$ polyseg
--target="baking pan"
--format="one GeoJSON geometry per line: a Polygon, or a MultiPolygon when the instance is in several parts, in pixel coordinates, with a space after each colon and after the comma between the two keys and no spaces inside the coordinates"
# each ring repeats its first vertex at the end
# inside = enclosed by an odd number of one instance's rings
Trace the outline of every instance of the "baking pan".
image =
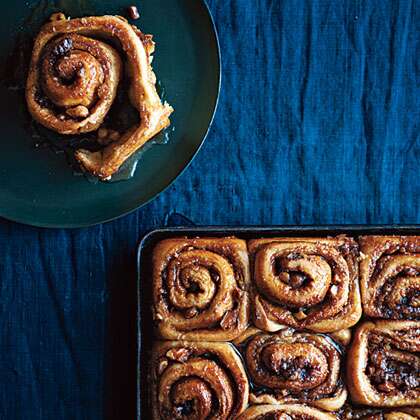
{"type": "Polygon", "coordinates": [[[149,420],[151,416],[150,403],[148,394],[151,385],[147,383],[148,369],[148,359],[153,341],[153,323],[152,316],[151,257],[154,246],[163,239],[177,237],[211,237],[235,236],[246,240],[263,237],[290,236],[302,237],[315,236],[319,237],[332,236],[343,234],[354,237],[362,235],[420,235],[420,225],[381,225],[375,226],[353,225],[338,225],[336,226],[277,226],[217,227],[213,226],[203,227],[183,227],[165,228],[152,231],[143,238],[139,244],[137,258],[138,269],[137,290],[137,414],[137,420],[149,420]]]}

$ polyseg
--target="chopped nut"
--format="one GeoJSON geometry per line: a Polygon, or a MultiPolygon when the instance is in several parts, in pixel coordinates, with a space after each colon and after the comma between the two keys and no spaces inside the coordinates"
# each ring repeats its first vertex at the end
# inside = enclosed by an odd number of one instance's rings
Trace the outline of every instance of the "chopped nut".
{"type": "Polygon", "coordinates": [[[330,293],[333,295],[336,295],[338,291],[338,287],[336,285],[332,285],[330,289],[330,293]]]}
{"type": "Polygon", "coordinates": [[[67,109],[66,112],[68,115],[74,118],[86,118],[89,114],[89,110],[87,107],[80,105],[75,107],[67,109]]]}
{"type": "Polygon", "coordinates": [[[376,368],[372,366],[369,366],[368,368],[368,372],[370,375],[374,375],[376,372],[376,368]]]}
{"type": "Polygon", "coordinates": [[[167,359],[165,358],[161,358],[158,363],[157,370],[158,375],[161,375],[168,365],[169,363],[167,359]]]}
{"type": "Polygon", "coordinates": [[[97,133],[99,139],[103,139],[107,137],[108,137],[108,130],[105,128],[101,127],[101,129],[100,127],[97,133]]]}
{"type": "Polygon", "coordinates": [[[64,13],[59,12],[57,13],[53,13],[50,17],[50,21],[55,21],[66,20],[66,17],[64,13]]]}
{"type": "Polygon", "coordinates": [[[224,330],[229,330],[233,328],[236,325],[237,321],[237,315],[236,311],[232,311],[233,310],[226,312],[226,313],[223,317],[220,323],[221,328],[224,330]]]}
{"type": "Polygon", "coordinates": [[[294,273],[290,275],[290,278],[289,283],[292,288],[296,289],[302,286],[305,281],[305,276],[301,274],[297,273],[294,273]]]}
{"type": "Polygon", "coordinates": [[[113,141],[117,141],[120,137],[120,133],[117,131],[113,130],[109,130],[109,131],[108,135],[110,140],[113,141]]]}
{"type": "Polygon", "coordinates": [[[160,321],[164,319],[162,315],[160,313],[156,313],[154,317],[156,321],[157,320],[160,321]]]}
{"type": "Polygon", "coordinates": [[[130,6],[128,9],[129,14],[130,18],[135,20],[138,19],[139,19],[140,15],[138,10],[136,6],[130,6]]]}
{"type": "Polygon", "coordinates": [[[170,359],[175,361],[184,362],[189,358],[190,352],[188,349],[184,348],[175,348],[167,351],[166,356],[170,359]]]}
{"type": "Polygon", "coordinates": [[[197,308],[193,307],[191,308],[189,308],[185,313],[185,317],[188,319],[193,318],[197,315],[198,311],[197,308]]]}
{"type": "Polygon", "coordinates": [[[395,390],[395,385],[391,382],[386,382],[379,384],[377,387],[380,391],[388,393],[389,392],[391,392],[395,390]]]}
{"type": "Polygon", "coordinates": [[[288,284],[290,280],[290,274],[287,272],[281,272],[278,277],[280,281],[284,282],[284,283],[288,284]]]}
{"type": "Polygon", "coordinates": [[[294,313],[294,317],[298,320],[303,320],[307,317],[307,313],[306,315],[302,310],[298,311],[300,312],[294,313]]]}
{"type": "Polygon", "coordinates": [[[279,335],[281,335],[283,337],[289,337],[293,335],[294,333],[294,329],[292,328],[286,328],[284,329],[279,331],[279,335]]]}

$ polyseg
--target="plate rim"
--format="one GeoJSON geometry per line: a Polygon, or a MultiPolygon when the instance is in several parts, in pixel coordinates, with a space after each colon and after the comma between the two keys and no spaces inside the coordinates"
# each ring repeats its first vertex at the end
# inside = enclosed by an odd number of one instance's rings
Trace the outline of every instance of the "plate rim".
{"type": "Polygon", "coordinates": [[[141,204],[136,204],[125,211],[117,215],[103,218],[103,220],[82,223],[72,222],[52,223],[46,222],[28,221],[27,219],[6,215],[0,209],[0,218],[16,223],[39,228],[52,229],[79,229],[96,226],[111,222],[129,215],[147,205],[172,186],[175,182],[189,167],[195,159],[203,146],[212,127],[218,107],[219,103],[222,81],[222,64],[221,51],[219,37],[215,21],[206,0],[199,0],[209,20],[211,30],[210,35],[213,37],[216,48],[217,64],[216,73],[217,71],[217,88],[216,95],[207,129],[202,139],[197,147],[188,161],[166,186],[162,188],[141,204]]]}

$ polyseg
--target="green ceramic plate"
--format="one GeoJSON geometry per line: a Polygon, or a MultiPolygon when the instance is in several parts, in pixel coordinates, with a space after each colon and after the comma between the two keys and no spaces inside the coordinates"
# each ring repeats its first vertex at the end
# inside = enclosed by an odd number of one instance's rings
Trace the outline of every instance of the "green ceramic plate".
{"type": "Polygon", "coordinates": [[[17,0],[2,8],[2,24],[0,28],[0,53],[2,65],[6,71],[2,77],[0,101],[0,131],[1,135],[0,164],[0,216],[27,224],[45,227],[83,227],[111,220],[130,212],[146,203],[171,184],[189,163],[201,146],[212,120],[217,103],[220,84],[220,59],[217,37],[212,19],[203,0],[85,0],[35,1],[17,0]],[[55,153],[47,147],[37,149],[28,123],[29,119],[24,105],[22,85],[14,82],[23,78],[18,63],[22,61],[18,54],[25,54],[25,48],[20,48],[19,43],[34,36],[42,23],[55,11],[60,10],[73,17],[85,15],[117,14],[127,16],[126,8],[136,3],[142,17],[136,22],[144,32],[153,34],[157,44],[154,67],[166,99],[175,109],[172,119],[173,131],[169,131],[169,143],[162,145],[155,145],[143,154],[133,178],[126,181],[111,183],[90,183],[82,176],[75,176],[64,155],[55,153]]]}

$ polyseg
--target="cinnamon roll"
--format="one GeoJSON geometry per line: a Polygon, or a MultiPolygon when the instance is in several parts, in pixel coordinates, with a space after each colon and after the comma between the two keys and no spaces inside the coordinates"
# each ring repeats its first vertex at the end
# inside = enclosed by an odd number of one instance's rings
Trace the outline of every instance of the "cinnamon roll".
{"type": "Polygon", "coordinates": [[[361,306],[359,289],[357,260],[358,256],[358,245],[353,239],[341,236],[334,238],[280,238],[253,240],[249,244],[249,249],[254,261],[254,282],[253,301],[255,309],[254,318],[256,326],[267,331],[276,331],[288,326],[298,329],[306,329],[318,332],[332,332],[347,328],[357,323],[361,315],[361,306]]]}
{"type": "Polygon", "coordinates": [[[347,360],[347,383],[352,400],[356,403],[379,407],[400,407],[420,404],[420,322],[410,321],[377,321],[376,323],[366,322],[357,328],[353,342],[349,350],[347,360]]]}
{"type": "Polygon", "coordinates": [[[153,416],[154,420],[191,419],[223,420],[233,419],[247,407],[249,387],[247,378],[239,356],[231,345],[227,343],[183,342],[161,342],[156,345],[153,351],[152,388],[152,398],[153,416]]]}
{"type": "Polygon", "coordinates": [[[145,35],[121,17],[114,16],[85,17],[77,19],[67,19],[61,14],[57,19],[45,24],[35,40],[26,87],[26,98],[29,111],[34,119],[44,126],[61,134],[70,135],[90,132],[98,129],[103,122],[113,104],[122,75],[124,66],[130,80],[129,96],[133,106],[137,109],[139,116],[139,123],[131,128],[116,141],[110,144],[100,151],[77,150],[75,156],[85,169],[101,179],[107,179],[116,173],[125,160],[163,129],[170,124],[169,117],[173,110],[168,104],[162,104],[155,87],[156,79],[151,66],[154,44],[150,35],[145,35]]]}
{"type": "Polygon", "coordinates": [[[339,414],[339,418],[346,420],[418,420],[420,413],[418,409],[408,408],[402,408],[397,411],[389,409],[368,408],[356,407],[349,406],[342,410],[339,414]]]}
{"type": "Polygon", "coordinates": [[[369,317],[402,320],[420,320],[420,236],[367,236],[360,238],[362,260],[360,266],[361,289],[364,312],[369,317]]]}
{"type": "Polygon", "coordinates": [[[384,413],[384,420],[419,420],[419,416],[414,416],[411,414],[407,412],[401,411],[392,411],[388,413],[384,413]]]}
{"type": "Polygon", "coordinates": [[[238,420],[331,420],[338,419],[337,416],[308,406],[295,404],[273,405],[267,404],[265,405],[260,405],[252,406],[245,411],[242,415],[238,417],[238,420]]]}
{"type": "Polygon", "coordinates": [[[232,340],[241,334],[247,327],[249,315],[249,299],[248,292],[250,279],[247,249],[245,241],[233,238],[217,238],[195,239],[178,238],[165,240],[156,246],[153,256],[153,282],[154,316],[159,336],[166,339],[205,341],[225,341],[232,340]]]}
{"type": "Polygon", "coordinates": [[[328,336],[295,332],[291,330],[286,330],[276,334],[257,334],[248,341],[244,352],[247,371],[254,386],[250,396],[250,401],[257,404],[306,403],[324,410],[333,411],[340,409],[348,396],[340,374],[341,355],[337,345],[328,336]]]}

